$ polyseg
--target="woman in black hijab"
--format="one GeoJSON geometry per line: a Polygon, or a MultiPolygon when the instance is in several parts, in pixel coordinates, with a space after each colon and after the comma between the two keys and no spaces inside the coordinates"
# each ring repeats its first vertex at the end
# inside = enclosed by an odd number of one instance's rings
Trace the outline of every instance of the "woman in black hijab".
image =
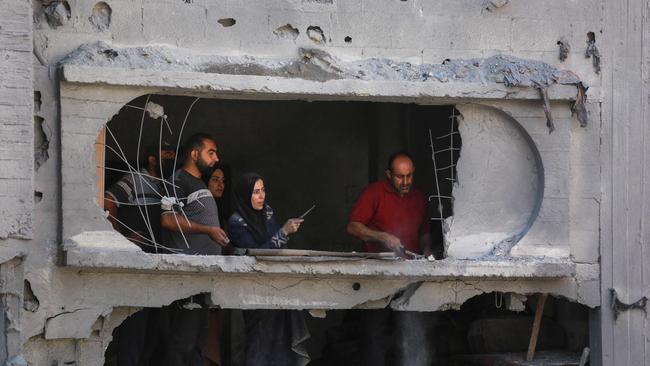
{"type": "Polygon", "coordinates": [[[266,195],[263,178],[255,173],[246,173],[236,183],[234,189],[234,212],[228,222],[230,239],[234,246],[245,248],[278,249],[287,247],[288,237],[299,229],[302,219],[289,219],[281,228],[276,222],[272,208],[266,202],[266,195]]]}
{"type": "MultiPolygon", "coordinates": [[[[299,311],[291,310],[251,310],[243,312],[246,331],[246,347],[245,366],[302,366],[307,364],[310,359],[302,342],[310,337],[304,319],[299,311]]],[[[263,178],[255,173],[247,173],[238,180],[234,187],[234,212],[228,222],[230,241],[236,247],[247,248],[278,249],[287,247],[288,237],[299,229],[302,219],[289,219],[281,228],[276,222],[272,208],[266,202],[266,195],[263,178]]]]}

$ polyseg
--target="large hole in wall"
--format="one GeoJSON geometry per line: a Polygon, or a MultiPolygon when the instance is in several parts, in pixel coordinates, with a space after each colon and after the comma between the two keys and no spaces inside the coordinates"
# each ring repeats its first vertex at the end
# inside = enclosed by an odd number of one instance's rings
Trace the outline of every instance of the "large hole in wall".
{"type": "MultiPolygon", "coordinates": [[[[376,338],[385,354],[386,365],[398,365],[400,356],[398,339],[408,343],[420,345],[424,350],[420,355],[430,360],[429,364],[453,366],[523,365],[528,348],[540,299],[538,295],[524,295],[509,293],[485,293],[472,298],[453,310],[433,312],[411,313],[382,310],[332,310],[320,313],[321,317],[315,317],[305,310],[297,313],[305,319],[310,337],[301,342],[311,359],[310,365],[360,365],[366,332],[377,331],[376,338]],[[385,324],[380,330],[370,328],[366,325],[369,318],[385,324]]],[[[544,301],[532,365],[578,365],[584,349],[589,346],[589,309],[585,306],[550,296],[544,301]]],[[[161,331],[169,320],[170,307],[145,309],[134,314],[113,331],[113,340],[106,351],[105,366],[119,365],[118,359],[134,349],[139,340],[146,339],[141,345],[142,355],[151,365],[160,364],[166,337],[161,331]]],[[[194,310],[204,312],[206,341],[203,351],[206,365],[218,364],[225,366],[244,365],[245,345],[252,341],[246,338],[244,317],[247,310],[214,310],[194,310]]],[[[264,341],[272,342],[276,333],[270,332],[264,341]]]]}
{"type": "MultiPolygon", "coordinates": [[[[177,96],[149,95],[131,101],[108,123],[104,134],[106,149],[97,155],[104,161],[103,186],[108,189],[124,174],[131,174],[144,166],[143,153],[149,146],[159,146],[161,141],[181,147],[187,137],[200,131],[215,136],[221,164],[226,174],[224,195],[218,202],[221,221],[227,220],[231,212],[232,182],[245,172],[254,171],[264,176],[267,187],[267,200],[281,220],[297,216],[312,206],[316,206],[289,244],[291,248],[343,251],[361,250],[360,243],[346,234],[345,228],[349,213],[359,193],[368,183],[384,178],[387,158],[392,152],[405,149],[412,153],[416,164],[415,185],[425,194],[432,225],[432,248],[438,259],[443,256],[442,220],[452,214],[452,190],[455,179],[455,165],[460,155],[461,137],[458,131],[458,113],[453,106],[429,106],[393,103],[346,102],[264,101],[209,99],[177,96]]],[[[123,224],[148,216],[146,212],[131,210],[131,215],[119,216],[123,224]]],[[[135,241],[147,251],[157,251],[145,238],[135,237],[135,241]]],[[[126,236],[133,237],[130,229],[123,225],[120,230],[126,236]]]]}

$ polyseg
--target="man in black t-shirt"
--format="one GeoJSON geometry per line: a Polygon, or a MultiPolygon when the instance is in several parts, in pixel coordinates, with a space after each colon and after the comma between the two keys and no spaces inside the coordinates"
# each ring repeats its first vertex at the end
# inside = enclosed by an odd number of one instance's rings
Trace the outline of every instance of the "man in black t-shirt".
{"type": "MultiPolygon", "coordinates": [[[[212,195],[201,178],[212,172],[212,167],[218,162],[217,147],[213,138],[206,134],[195,134],[189,138],[185,146],[185,158],[183,166],[166,183],[170,186],[165,190],[171,194],[163,198],[161,202],[162,211],[161,218],[162,234],[164,244],[185,254],[204,255],[220,255],[222,246],[228,246],[229,240],[224,231],[220,226],[217,207],[212,195]]],[[[194,296],[187,299],[176,301],[169,306],[169,332],[163,352],[162,366],[198,366],[203,364],[202,348],[205,342],[208,323],[206,304],[202,296],[194,296]]]]}
{"type": "Polygon", "coordinates": [[[166,191],[173,195],[169,199],[163,198],[161,205],[162,209],[161,222],[163,229],[163,241],[165,245],[178,250],[185,254],[214,255],[221,255],[221,246],[228,246],[229,240],[224,231],[220,226],[217,206],[210,192],[202,179],[203,174],[210,174],[214,165],[219,161],[216,143],[210,135],[204,134],[194,134],[186,144],[186,157],[183,167],[175,172],[168,182],[169,186],[166,191]]]}

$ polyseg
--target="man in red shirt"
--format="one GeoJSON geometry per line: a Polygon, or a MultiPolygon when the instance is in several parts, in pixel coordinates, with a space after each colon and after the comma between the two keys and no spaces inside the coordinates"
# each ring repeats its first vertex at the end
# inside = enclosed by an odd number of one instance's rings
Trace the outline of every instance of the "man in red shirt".
{"type": "Polygon", "coordinates": [[[427,216],[426,202],[422,193],[413,186],[415,167],[409,154],[405,152],[398,152],[390,156],[386,173],[387,180],[378,181],[368,186],[361,194],[350,214],[347,233],[364,241],[364,247],[367,252],[396,251],[396,253],[403,254],[405,249],[414,253],[431,255],[430,247],[429,220],[427,216]]]}
{"type": "MultiPolygon", "coordinates": [[[[422,193],[413,186],[415,168],[412,157],[407,152],[396,152],[389,158],[386,174],[387,179],[371,184],[362,192],[350,214],[347,232],[351,235],[362,240],[367,252],[393,251],[406,258],[405,250],[427,256],[431,254],[430,248],[429,219],[427,215],[426,202],[422,193]]],[[[375,310],[363,310],[360,317],[362,331],[361,342],[361,357],[363,366],[381,366],[385,364],[386,354],[389,345],[384,342],[386,332],[392,316],[396,358],[396,365],[427,366],[431,364],[434,352],[428,335],[432,319],[427,313],[411,312],[391,312],[390,308],[375,310]]]]}

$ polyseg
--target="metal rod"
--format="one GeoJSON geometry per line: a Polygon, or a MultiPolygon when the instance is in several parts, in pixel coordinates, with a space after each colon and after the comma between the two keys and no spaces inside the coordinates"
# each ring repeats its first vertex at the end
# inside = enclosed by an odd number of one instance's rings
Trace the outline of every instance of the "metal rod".
{"type": "Polygon", "coordinates": [[[437,165],[435,155],[435,148],[433,143],[433,139],[431,129],[429,128],[430,145],[432,153],[431,156],[433,163],[435,180],[438,198],[438,206],[437,208],[440,215],[440,218],[442,221],[443,217],[443,210],[442,201],[440,195],[440,191],[437,165]]]}

